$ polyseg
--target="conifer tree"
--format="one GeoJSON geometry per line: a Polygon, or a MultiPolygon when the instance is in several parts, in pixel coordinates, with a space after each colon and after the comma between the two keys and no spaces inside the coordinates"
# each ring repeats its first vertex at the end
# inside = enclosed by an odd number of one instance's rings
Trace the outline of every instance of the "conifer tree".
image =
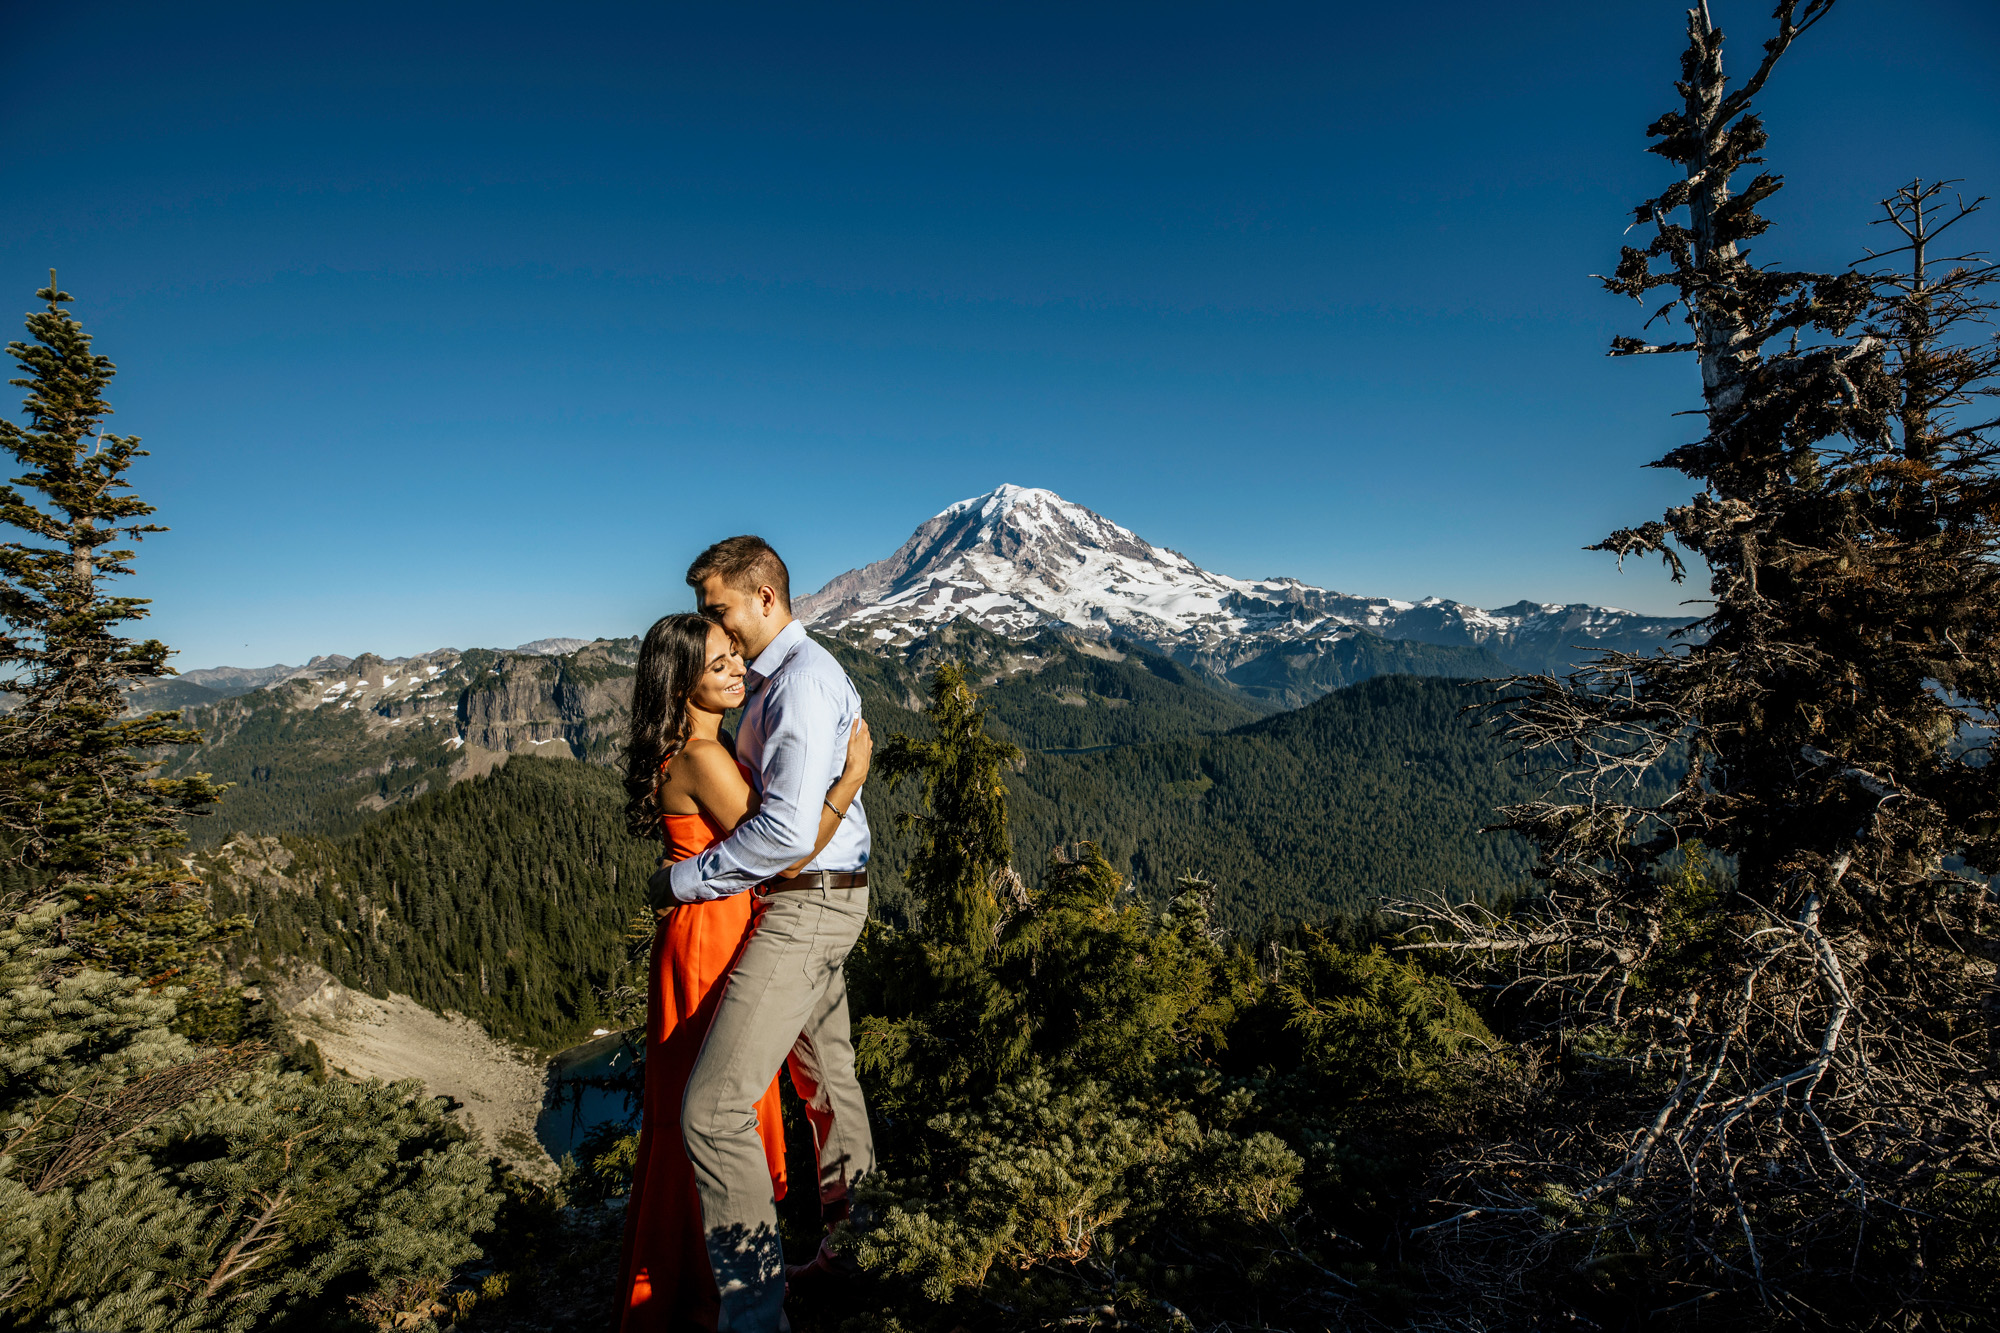
{"type": "Polygon", "coordinates": [[[110,544],[157,530],[123,478],[138,441],[100,433],[110,367],[67,313],[53,276],[29,325],[34,341],[9,346],[27,371],[29,427],[0,421],[0,439],[26,472],[0,494],[0,516],[31,539],[0,545],[0,663],[18,707],[0,718],[0,851],[8,874],[0,898],[0,1326],[23,1329],[254,1330],[344,1325],[351,1305],[379,1308],[414,1281],[435,1288],[478,1252],[472,1235],[492,1222],[498,1201],[491,1170],[439,1103],[414,1084],[357,1084],[286,1069],[254,1043],[203,1048],[188,1039],[204,1025],[179,1022],[189,982],[206,982],[213,1010],[226,1012],[237,993],[219,984],[205,951],[216,930],[198,886],[170,854],[182,842],[178,820],[215,799],[206,779],[153,779],[144,751],[199,740],[169,713],[127,719],[120,686],[167,673],[164,645],[117,638],[110,627],[143,614],[143,602],[104,594],[99,580],[129,572],[131,553],[110,544]]]}
{"type": "Polygon", "coordinates": [[[868,1225],[848,1228],[841,1242],[871,1276],[870,1306],[893,1312],[898,1326],[946,1329],[1003,1309],[1006,1327],[1044,1327],[1076,1309],[1115,1301],[1121,1317],[1157,1319],[1154,1297],[1130,1275],[1169,1276],[1192,1252],[1204,1255],[1203,1286],[1271,1272],[1284,1216],[1299,1203],[1300,1157],[1270,1132],[1237,1132],[1248,1099],[1212,1096],[1216,1084],[1191,1070],[1224,1044],[1224,1031],[1257,982],[1247,954],[1229,952],[1209,927],[1205,884],[1188,883],[1164,917],[1141,902],[1093,845],[1053,854],[1040,893],[1030,892],[1009,869],[1004,768],[1020,751],[984,735],[984,713],[958,665],[937,668],[929,713],[936,740],[895,737],[884,750],[891,772],[924,780],[924,802],[908,879],[923,909],[917,933],[870,928],[849,968],[858,1015],[857,1054],[874,1108],[903,1125],[862,1194],[868,1225]],[[1209,1124],[1162,1086],[1171,1074],[1205,1087],[1209,1124]]]}
{"type": "Polygon", "coordinates": [[[179,820],[210,805],[219,794],[204,775],[173,779],[154,777],[148,752],[200,742],[173,712],[127,717],[123,686],[172,674],[165,644],[119,638],[112,627],[147,615],[145,600],[109,594],[104,582],[131,572],[132,551],[115,544],[166,530],[142,521],[154,510],[133,494],[126,473],[143,452],[136,437],[106,433],[104,389],[116,371],[68,311],[52,270],[49,286],[36,294],[47,305],[26,318],[31,341],[7,345],[28,376],[9,381],[25,390],[26,427],[0,418],[0,444],[24,471],[0,491],[0,520],[28,538],[0,543],[0,686],[16,703],[0,720],[0,856],[17,903],[35,891],[77,901],[65,933],[83,956],[154,984],[203,982],[203,947],[215,933],[194,882],[170,854],[185,842],[179,820]]]}
{"type": "Polygon", "coordinates": [[[918,831],[917,848],[910,857],[906,880],[919,906],[918,929],[930,941],[957,945],[978,956],[990,946],[1001,915],[1000,895],[1019,883],[1012,877],[1003,768],[1021,760],[1020,748],[985,734],[985,714],[959,665],[947,661],[938,666],[932,682],[932,703],[926,714],[937,731],[933,740],[894,736],[875,762],[892,787],[913,776],[922,784],[925,810],[904,815],[903,826],[918,831]]]}
{"type": "MultiPolygon", "coordinates": [[[[1626,249],[1607,287],[1685,325],[1681,341],[1614,340],[1614,355],[1691,354],[1698,362],[1706,433],[1658,460],[1700,485],[1690,503],[1600,544],[1616,555],[1659,554],[1679,580],[1687,551],[1708,567],[1711,610],[1676,651],[1605,655],[1572,678],[1525,678],[1501,714],[1518,744],[1556,759],[1559,787],[1545,800],[1506,809],[1506,824],[1538,845],[1545,900],[1511,919],[1433,909],[1439,949],[1510,961],[1498,982],[1525,1001],[1526,1033],[1576,1071],[1537,1108],[1540,1137],[1503,1143],[1439,1191],[1468,1207],[1432,1234],[1467,1275],[1486,1262],[1495,1293],[1529,1260],[1626,1251],[1659,1256],[1640,1301],[1706,1292],[1711,1312],[1793,1320],[1942,1319],[1969,1306],[1966,1263],[1993,1211],[1996,1065],[1984,1014],[1996,923],[1986,876],[2000,870],[2000,773],[1984,731],[2000,705],[2000,479],[1991,415],[1975,410],[2000,365],[1984,328],[1991,266],[1963,260],[1941,273],[1929,243],[1967,210],[1941,211],[1937,188],[1913,184],[1886,202],[1887,220],[1908,239],[1893,267],[1805,273],[1753,263],[1745,243],[1768,232],[1758,208],[1783,182],[1760,167],[1767,136],[1751,104],[1795,39],[1826,17],[1832,0],[1784,1],[1758,67],[1734,89],[1723,75],[1723,36],[1702,6],[1691,12],[1677,105],[1649,129],[1678,178],[1633,214],[1652,240],[1626,249]],[[1720,854],[1718,867],[1688,867],[1696,844],[1720,854]],[[1644,781],[1673,778],[1666,800],[1646,799],[1644,781]],[[1983,878],[1946,868],[1959,857],[1983,878]]],[[[1595,1280],[1554,1280],[1546,1289],[1584,1303],[1595,1280]]]]}

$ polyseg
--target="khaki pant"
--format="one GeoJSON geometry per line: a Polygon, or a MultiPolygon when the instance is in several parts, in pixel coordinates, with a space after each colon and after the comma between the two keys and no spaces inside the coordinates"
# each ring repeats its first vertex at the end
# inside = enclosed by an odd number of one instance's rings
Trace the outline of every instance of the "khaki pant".
{"type": "Polygon", "coordinates": [[[784,1289],[784,1262],[770,1177],[753,1107],[782,1064],[789,1064],[795,1089],[806,1102],[818,1149],[818,1183],[822,1206],[845,1200],[852,1185],[875,1165],[866,1107],[855,1073],[843,966],[868,914],[866,889],[815,889],[771,894],[729,978],[684,1095],[683,1138],[694,1171],[719,1299],[718,1333],[772,1333],[780,1327],[784,1289]]]}

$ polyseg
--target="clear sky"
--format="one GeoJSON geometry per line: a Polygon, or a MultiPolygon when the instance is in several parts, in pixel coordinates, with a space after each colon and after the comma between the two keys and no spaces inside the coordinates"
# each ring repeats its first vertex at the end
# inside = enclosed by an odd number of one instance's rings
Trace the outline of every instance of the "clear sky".
{"type": "MultiPolygon", "coordinates": [[[[1601,355],[1638,317],[1589,278],[1614,263],[1627,208],[1665,179],[1642,128],[1670,103],[1686,5],[1670,0],[1403,5],[1083,4],[30,4],[0,0],[0,308],[24,313],[52,265],[118,374],[114,427],[147,440],[136,483],[173,531],[144,545],[138,587],[183,668],[632,632],[689,601],[680,572],[711,538],[758,530],[787,553],[802,591],[891,550],[926,516],[1003,482],[1048,487],[1224,574],[1293,576],[1349,592],[1499,602],[1588,600],[1669,614],[1688,591],[1579,547],[1686,497],[1686,479],[1640,467],[1694,431],[1691,364],[1601,355]]],[[[1874,201],[1917,172],[2000,193],[2000,7],[1989,0],[1847,0],[1789,56],[1762,103],[1786,188],[1757,260],[1838,267],[1865,245],[1874,201]]],[[[1768,33],[1769,0],[1717,0],[1739,71],[1768,33]]]]}

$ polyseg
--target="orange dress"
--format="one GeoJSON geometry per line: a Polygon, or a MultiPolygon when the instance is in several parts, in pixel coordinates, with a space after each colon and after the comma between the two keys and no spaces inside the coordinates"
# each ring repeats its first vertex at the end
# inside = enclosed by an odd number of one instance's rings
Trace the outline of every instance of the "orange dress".
{"type": "MultiPolygon", "coordinates": [[[[693,1172],[682,1141],[681,1102],[727,977],[752,929],[757,904],[752,894],[676,906],[657,928],[652,953],[641,1131],[624,1230],[620,1333],[671,1333],[716,1327],[717,1301],[693,1172]]],[[[726,830],[705,814],[663,816],[669,858],[676,861],[699,853],[726,835],[726,830]]],[[[756,1108],[776,1200],[786,1194],[783,1128],[776,1076],[756,1108]]]]}

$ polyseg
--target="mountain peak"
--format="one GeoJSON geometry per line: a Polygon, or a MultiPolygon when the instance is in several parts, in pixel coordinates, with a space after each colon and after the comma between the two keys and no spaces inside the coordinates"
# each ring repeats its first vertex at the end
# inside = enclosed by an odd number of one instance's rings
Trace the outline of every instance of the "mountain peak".
{"type": "MultiPolygon", "coordinates": [[[[1106,624],[1105,590],[1124,588],[1135,607],[1152,591],[1203,573],[1181,556],[1155,548],[1131,531],[1048,490],[1005,484],[990,492],[954,503],[927,521],[892,556],[841,576],[794,606],[799,618],[820,628],[839,628],[876,620],[937,624],[964,617],[1003,634],[1023,634],[1058,621],[1082,625],[1106,624]]],[[[892,629],[875,637],[898,637],[892,629]]]]}
{"type": "Polygon", "coordinates": [[[1136,642],[1215,670],[1291,643],[1303,650],[1361,629],[1394,639],[1498,648],[1520,639],[1589,640],[1601,646],[1650,645],[1684,623],[1601,608],[1527,602],[1489,611],[1433,596],[1414,602],[1346,595],[1282,577],[1250,581],[1217,574],[1052,491],[1009,483],[946,507],[923,524],[892,555],[836,578],[794,604],[795,615],[817,630],[859,632],[881,643],[904,643],[960,618],[1002,635],[1019,638],[1058,623],[1136,642]]]}

